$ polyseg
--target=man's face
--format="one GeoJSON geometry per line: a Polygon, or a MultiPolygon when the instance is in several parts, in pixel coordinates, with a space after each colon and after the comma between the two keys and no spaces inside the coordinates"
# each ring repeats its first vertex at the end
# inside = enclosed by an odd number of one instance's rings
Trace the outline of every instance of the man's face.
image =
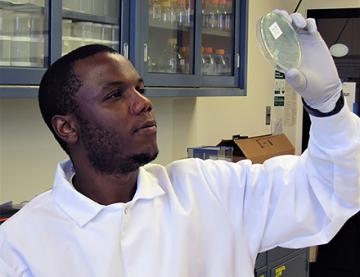
{"type": "Polygon", "coordinates": [[[156,140],[156,124],[152,109],[152,105],[149,99],[142,95],[143,85],[142,80],[129,61],[120,55],[108,53],[101,53],[78,61],[74,66],[75,73],[83,84],[74,97],[80,107],[76,113],[80,131],[79,137],[91,165],[98,171],[104,174],[118,174],[130,172],[156,158],[158,151],[156,140]]]}

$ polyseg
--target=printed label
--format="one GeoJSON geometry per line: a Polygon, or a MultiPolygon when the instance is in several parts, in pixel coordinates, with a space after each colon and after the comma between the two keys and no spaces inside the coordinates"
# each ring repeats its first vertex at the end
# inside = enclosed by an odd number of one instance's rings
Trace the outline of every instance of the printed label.
{"type": "Polygon", "coordinates": [[[276,23],[278,22],[274,22],[269,28],[270,31],[275,40],[279,38],[283,33],[278,24],[276,23]]]}

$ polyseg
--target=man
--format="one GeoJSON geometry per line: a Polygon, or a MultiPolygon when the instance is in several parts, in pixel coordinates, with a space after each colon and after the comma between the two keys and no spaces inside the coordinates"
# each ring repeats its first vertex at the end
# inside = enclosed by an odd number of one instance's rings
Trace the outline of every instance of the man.
{"type": "Polygon", "coordinates": [[[312,115],[312,129],[308,150],[301,156],[284,156],[271,159],[262,164],[252,165],[250,161],[231,162],[193,159],[180,160],[165,166],[147,164],[155,158],[158,152],[156,141],[156,125],[150,100],[143,95],[143,81],[128,60],[106,47],[95,45],[82,47],[65,56],[52,65],[42,79],[39,92],[40,109],[46,123],[71,159],[58,165],[53,189],[40,195],[0,227],[0,263],[4,276],[142,276],[209,277],[252,276],[257,253],[278,246],[298,248],[328,242],[348,218],[359,210],[360,120],[348,110],[341,93],[341,85],[334,64],[313,20],[306,20],[298,14],[290,16],[281,12],[298,28],[303,54],[303,63],[299,69],[291,69],[286,72],[287,79],[302,95],[306,108],[312,115]]]}

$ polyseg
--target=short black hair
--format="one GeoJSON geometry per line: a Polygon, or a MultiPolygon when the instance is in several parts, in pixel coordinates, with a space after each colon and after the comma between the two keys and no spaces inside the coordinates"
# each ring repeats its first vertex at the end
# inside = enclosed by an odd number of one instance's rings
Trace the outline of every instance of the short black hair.
{"type": "Polygon", "coordinates": [[[42,77],[39,88],[38,98],[41,114],[48,127],[64,151],[69,155],[66,143],[60,138],[57,135],[53,128],[51,122],[54,115],[64,115],[73,113],[77,110],[78,105],[74,98],[75,95],[82,85],[82,81],[76,75],[73,69],[73,66],[76,61],[92,56],[99,53],[118,53],[114,49],[104,45],[96,44],[92,44],[90,45],[86,45],[76,49],[63,56],[51,65],[42,77]]]}

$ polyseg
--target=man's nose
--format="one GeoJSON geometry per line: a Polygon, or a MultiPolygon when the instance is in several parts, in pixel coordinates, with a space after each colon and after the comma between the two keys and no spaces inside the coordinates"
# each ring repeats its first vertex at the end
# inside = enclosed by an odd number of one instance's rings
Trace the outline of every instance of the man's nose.
{"type": "Polygon", "coordinates": [[[143,95],[138,91],[134,88],[132,90],[131,102],[130,109],[132,113],[137,114],[148,112],[150,112],[152,109],[152,102],[148,98],[143,95]]]}

